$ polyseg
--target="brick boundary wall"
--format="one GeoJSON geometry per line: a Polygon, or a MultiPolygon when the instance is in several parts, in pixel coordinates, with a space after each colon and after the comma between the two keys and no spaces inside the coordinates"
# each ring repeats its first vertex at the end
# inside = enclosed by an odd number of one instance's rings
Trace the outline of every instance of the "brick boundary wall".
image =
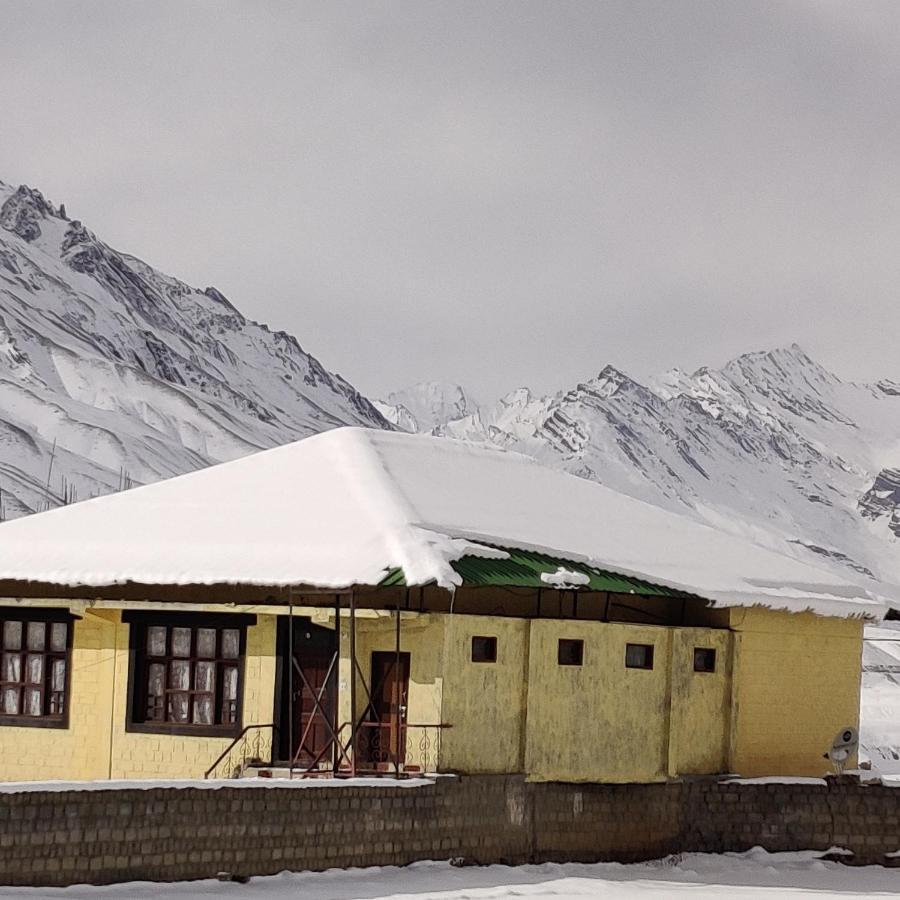
{"type": "Polygon", "coordinates": [[[431,859],[455,859],[475,864],[551,861],[633,861],[692,851],[742,851],[758,845],[772,851],[844,847],[854,852],[853,863],[889,863],[884,854],[900,849],[900,789],[844,781],[819,784],[744,784],[709,781],[641,785],[529,784],[520,776],[464,776],[443,778],[423,787],[363,786],[172,788],[42,791],[0,794],[0,884],[43,886],[145,880],[164,881],[212,877],[222,870],[244,876],[336,867],[402,864],[431,859]]]}

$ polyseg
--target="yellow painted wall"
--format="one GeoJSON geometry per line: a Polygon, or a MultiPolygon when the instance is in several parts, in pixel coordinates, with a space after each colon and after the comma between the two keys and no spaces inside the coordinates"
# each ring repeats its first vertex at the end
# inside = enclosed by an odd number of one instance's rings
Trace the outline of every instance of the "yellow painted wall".
{"type": "Polygon", "coordinates": [[[115,625],[116,612],[89,613],[82,619],[76,619],[74,625],[69,698],[69,727],[65,729],[6,726],[0,727],[0,780],[59,780],[104,778],[108,776],[115,625]]]}
{"type": "Polygon", "coordinates": [[[548,620],[531,622],[525,764],[529,777],[535,780],[565,780],[609,782],[656,781],[683,774],[715,773],[725,771],[729,736],[730,668],[730,633],[706,628],[675,629],[631,624],[548,620]],[[625,668],[625,647],[629,643],[654,645],[653,670],[625,668]],[[560,637],[584,640],[584,661],[581,667],[558,665],[557,654],[560,637]],[[716,673],[693,673],[693,647],[714,647],[717,651],[716,673]]]}
{"type": "Polygon", "coordinates": [[[858,726],[863,622],[858,619],[820,618],[809,613],[791,614],[759,608],[731,609],[730,624],[734,632],[733,721],[731,733],[731,770],[746,776],[781,774],[819,776],[831,770],[830,763],[823,757],[838,730],[847,725],[858,726]]]}
{"type": "Polygon", "coordinates": [[[454,615],[447,618],[444,633],[444,682],[442,719],[453,726],[443,733],[440,766],[442,771],[461,771],[475,774],[522,772],[523,765],[525,707],[527,692],[529,620],[482,616],[454,615]],[[471,660],[472,636],[497,637],[497,661],[493,663],[476,663],[471,660]]]}
{"type": "Polygon", "coordinates": [[[702,628],[678,628],[672,630],[671,649],[669,663],[671,694],[668,757],[668,774],[673,775],[713,774],[727,772],[730,728],[731,678],[731,632],[702,628]],[[693,672],[694,648],[710,648],[716,650],[716,667],[714,672],[693,672]]]}
{"type": "Polygon", "coordinates": [[[537,780],[594,781],[612,782],[664,780],[667,764],[668,653],[671,631],[658,627],[581,621],[537,620],[531,624],[525,766],[528,777],[537,780]],[[625,669],[624,660],[626,642],[655,645],[653,670],[625,669]],[[583,666],[558,666],[558,641],[561,637],[584,640],[583,666]]]}
{"type": "MultiPolygon", "coordinates": [[[[412,653],[408,722],[453,725],[443,734],[440,761],[435,740],[412,728],[408,734],[409,762],[432,770],[480,772],[526,772],[534,780],[652,781],[674,776],[731,771],[750,776],[771,774],[820,775],[830,769],[822,755],[841,726],[858,724],[862,622],[754,609],[728,610],[729,631],[700,628],[681,629],[579,620],[535,620],[467,615],[403,614],[401,649],[412,653]],[[625,668],[625,643],[651,643],[656,647],[653,671],[625,668]],[[583,667],[558,666],[557,639],[572,638],[585,640],[583,667]],[[493,664],[471,662],[472,635],[497,636],[498,660],[493,664]],[[714,646],[718,652],[716,673],[693,673],[693,647],[714,646]]],[[[118,609],[88,610],[74,622],[69,729],[0,727],[0,780],[199,777],[231,739],[127,733],[128,630],[118,609]]],[[[277,617],[261,614],[248,632],[244,679],[243,724],[273,721],[277,617]]],[[[358,619],[358,653],[368,682],[372,651],[394,649],[394,619],[366,614],[358,619]]],[[[339,721],[349,720],[349,634],[342,620],[339,721]]],[[[366,695],[358,682],[358,712],[362,711],[366,695]]]]}

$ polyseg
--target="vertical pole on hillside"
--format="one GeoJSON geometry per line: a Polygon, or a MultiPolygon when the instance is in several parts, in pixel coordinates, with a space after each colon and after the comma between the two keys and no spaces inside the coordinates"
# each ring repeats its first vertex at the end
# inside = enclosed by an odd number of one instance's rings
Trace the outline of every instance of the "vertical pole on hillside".
{"type": "Polygon", "coordinates": [[[294,718],[294,693],[293,688],[294,650],[293,627],[293,589],[290,585],[288,589],[289,606],[288,629],[288,651],[287,656],[288,678],[288,739],[289,761],[289,780],[293,779],[293,767],[295,754],[293,744],[294,718]]]}
{"type": "Polygon", "coordinates": [[[350,597],[350,631],[349,635],[350,649],[350,713],[351,735],[350,739],[351,745],[351,777],[355,777],[357,773],[357,752],[358,746],[356,716],[356,629],[355,589],[351,588],[350,597]]]}
{"type": "Polygon", "coordinates": [[[396,616],[395,631],[395,651],[393,701],[394,711],[395,753],[394,757],[395,769],[395,777],[400,777],[401,729],[401,670],[400,666],[401,654],[400,646],[401,632],[401,613],[399,597],[394,611],[396,616]]]}
{"type": "Polygon", "coordinates": [[[56,451],[57,440],[54,438],[49,461],[47,480],[45,493],[46,493],[47,510],[50,508],[50,489],[52,472],[56,451]]]}
{"type": "MultiPolygon", "coordinates": [[[[340,671],[341,649],[341,594],[335,593],[335,684],[333,706],[331,711],[333,736],[338,735],[340,699],[340,671]]],[[[338,739],[334,736],[333,747],[333,775],[337,775],[340,763],[340,747],[338,739]]],[[[351,676],[354,674],[351,667],[351,676]]]]}

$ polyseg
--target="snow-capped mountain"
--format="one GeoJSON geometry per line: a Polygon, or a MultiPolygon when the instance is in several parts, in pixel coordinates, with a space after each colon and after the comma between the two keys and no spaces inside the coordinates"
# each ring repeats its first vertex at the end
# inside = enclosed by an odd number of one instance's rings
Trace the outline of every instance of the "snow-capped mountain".
{"type": "Polygon", "coordinates": [[[199,290],[161,272],[134,257],[114,250],[31,188],[0,184],[0,512],[7,518],[138,483],[156,480],[345,424],[390,427],[370,402],[341,377],[328,371],[291,336],[247,319],[215,288],[199,290]]]}
{"type": "Polygon", "coordinates": [[[426,382],[373,403],[305,352],[293,337],[246,319],[217,289],[197,290],[106,244],[37,191],[0,184],[0,516],[9,517],[176,474],[343,424],[421,431],[488,442],[519,451],[637,497],[743,534],[777,549],[899,586],[900,578],[900,385],[887,380],[868,385],[844,382],[794,347],[743,355],[722,368],[668,373],[644,385],[609,365],[592,379],[546,398],[521,388],[482,406],[460,385],[426,382]]]}
{"type": "Polygon", "coordinates": [[[414,385],[406,389],[389,394],[385,400],[375,401],[375,406],[389,422],[405,431],[414,432],[429,432],[446,422],[462,418],[478,410],[478,404],[461,386],[433,381],[426,381],[414,385]]]}
{"type": "Polygon", "coordinates": [[[609,365],[598,376],[551,397],[536,398],[523,388],[493,404],[435,422],[426,431],[494,443],[523,452],[646,501],[682,512],[788,553],[900,586],[900,473],[894,467],[900,466],[900,389],[892,383],[858,384],[841,381],[794,345],[768,352],[747,353],[718,370],[703,368],[692,374],[672,371],[645,385],[609,365]]]}

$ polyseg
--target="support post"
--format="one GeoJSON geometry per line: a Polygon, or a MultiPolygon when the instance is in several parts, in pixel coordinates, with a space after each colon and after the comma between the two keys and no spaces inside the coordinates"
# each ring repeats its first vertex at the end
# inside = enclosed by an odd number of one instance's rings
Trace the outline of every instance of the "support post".
{"type": "Polygon", "coordinates": [[[401,672],[400,668],[401,654],[401,614],[399,598],[395,610],[396,619],[395,628],[395,654],[393,699],[395,724],[395,777],[399,778],[400,774],[401,726],[401,672]]]}
{"type": "Polygon", "coordinates": [[[293,589],[290,585],[288,589],[289,605],[288,638],[288,738],[289,764],[289,780],[293,780],[293,765],[295,753],[293,743],[294,717],[294,693],[293,689],[294,651],[293,626],[293,589]]]}
{"type": "Polygon", "coordinates": [[[350,618],[349,649],[351,662],[350,700],[351,712],[350,716],[351,728],[350,742],[351,746],[351,776],[355,777],[357,773],[357,751],[358,747],[356,717],[356,625],[355,602],[355,591],[351,589],[350,598],[350,618]]]}
{"type": "MultiPolygon", "coordinates": [[[[332,727],[335,734],[339,724],[340,692],[341,633],[341,615],[340,594],[335,594],[335,652],[337,663],[335,671],[335,685],[332,716],[333,716],[332,727]]],[[[335,738],[333,749],[333,775],[338,773],[340,762],[340,748],[339,741],[335,738]]]]}

